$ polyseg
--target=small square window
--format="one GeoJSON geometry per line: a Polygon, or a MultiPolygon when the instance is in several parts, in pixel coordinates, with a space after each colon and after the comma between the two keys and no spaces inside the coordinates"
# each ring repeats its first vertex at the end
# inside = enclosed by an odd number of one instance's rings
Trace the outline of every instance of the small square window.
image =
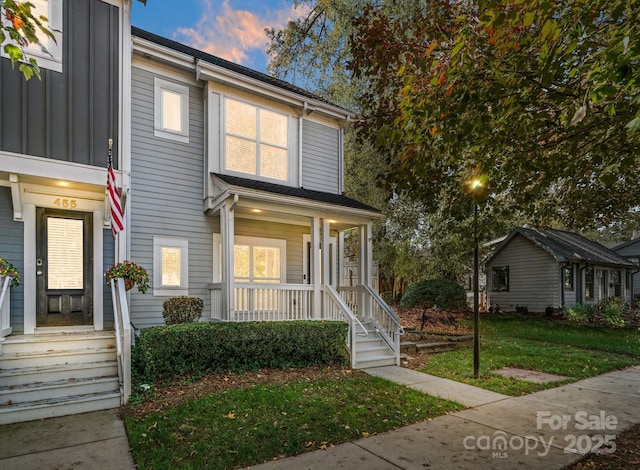
{"type": "Polygon", "coordinates": [[[509,291],[509,266],[502,266],[500,267],[492,267],[492,291],[497,292],[504,292],[509,291]]]}
{"type": "Polygon", "coordinates": [[[153,295],[158,296],[165,296],[188,295],[188,239],[156,236],[153,239],[154,264],[153,265],[153,295]]]}
{"type": "Polygon", "coordinates": [[[155,77],[154,84],[154,108],[155,118],[154,122],[155,126],[154,131],[155,136],[187,143],[189,142],[188,112],[189,98],[189,89],[187,86],[164,80],[155,77]]]}

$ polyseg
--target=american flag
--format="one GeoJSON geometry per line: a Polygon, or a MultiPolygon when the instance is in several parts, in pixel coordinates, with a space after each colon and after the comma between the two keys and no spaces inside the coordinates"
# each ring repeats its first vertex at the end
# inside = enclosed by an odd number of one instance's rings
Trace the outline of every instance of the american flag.
{"type": "Polygon", "coordinates": [[[120,195],[116,183],[115,175],[112,164],[112,139],[109,139],[109,148],[107,170],[108,170],[107,183],[107,188],[109,195],[112,232],[115,237],[120,231],[124,230],[124,221],[123,212],[120,199],[120,195]]]}

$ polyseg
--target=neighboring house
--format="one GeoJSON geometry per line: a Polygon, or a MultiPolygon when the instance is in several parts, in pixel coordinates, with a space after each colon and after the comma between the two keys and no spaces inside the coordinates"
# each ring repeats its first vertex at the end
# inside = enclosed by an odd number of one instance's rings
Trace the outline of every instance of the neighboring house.
{"type": "Polygon", "coordinates": [[[635,268],[632,272],[632,287],[633,299],[636,300],[640,299],[640,274],[638,274],[640,267],[640,238],[634,238],[611,249],[618,254],[624,257],[634,264],[635,268]]]}
{"type": "Polygon", "coordinates": [[[550,229],[518,228],[512,232],[484,262],[487,276],[487,291],[489,307],[511,312],[520,307],[530,312],[544,312],[548,308],[559,309],[581,303],[597,303],[607,297],[618,297],[630,302],[632,290],[631,278],[636,265],[620,255],[598,243],[571,232],[550,229]]]}
{"type": "Polygon", "coordinates": [[[42,58],[42,80],[26,81],[7,59],[0,59],[0,253],[21,271],[23,284],[0,299],[0,404],[0,424],[114,407],[129,398],[129,329],[163,324],[162,305],[167,298],[180,295],[199,296],[205,301],[204,321],[340,320],[351,325],[347,340],[353,367],[399,364],[399,324],[396,316],[372,289],[371,225],[381,212],[343,195],[343,129],[352,114],[295,86],[130,26],[131,0],[42,0],[60,37],[51,57],[42,58]],[[111,263],[130,258],[148,270],[152,288],[146,293],[106,288],[103,275],[111,263]],[[108,139],[113,139],[113,163],[125,210],[125,230],[113,239],[105,190],[108,139]],[[344,279],[344,231],[358,230],[359,285],[352,285],[344,279]]]}

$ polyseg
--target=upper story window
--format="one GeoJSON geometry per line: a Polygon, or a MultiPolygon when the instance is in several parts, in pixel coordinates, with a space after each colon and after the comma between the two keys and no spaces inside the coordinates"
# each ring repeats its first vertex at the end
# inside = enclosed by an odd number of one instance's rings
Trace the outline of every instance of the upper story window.
{"type": "Polygon", "coordinates": [[[189,90],[187,86],[164,80],[159,78],[155,78],[154,83],[154,112],[155,116],[154,123],[154,136],[161,137],[187,143],[189,142],[189,124],[188,120],[189,90]]]}
{"type": "MultiPolygon", "coordinates": [[[[36,35],[39,39],[39,43],[33,43],[24,49],[25,57],[36,59],[38,66],[42,69],[49,69],[58,72],[62,72],[62,47],[63,39],[62,35],[63,21],[63,0],[29,0],[33,5],[32,12],[33,16],[37,18],[42,16],[48,18],[44,25],[54,34],[55,40],[43,33],[36,27],[36,35]]],[[[6,57],[4,50],[1,56],[6,57]]]]}
{"type": "Polygon", "coordinates": [[[284,181],[289,181],[288,116],[226,97],[224,126],[225,130],[224,153],[224,170],[257,176],[263,178],[284,181]]]}

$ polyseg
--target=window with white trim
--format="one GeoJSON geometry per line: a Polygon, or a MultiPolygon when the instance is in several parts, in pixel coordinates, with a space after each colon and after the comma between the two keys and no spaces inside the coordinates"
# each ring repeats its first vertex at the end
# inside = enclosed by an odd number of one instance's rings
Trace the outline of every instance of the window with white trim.
{"type": "MultiPolygon", "coordinates": [[[[243,236],[234,236],[234,281],[238,283],[286,283],[286,240],[243,236]]],[[[214,242],[217,248],[214,252],[218,258],[214,264],[218,271],[214,273],[214,282],[218,282],[222,279],[221,258],[222,245],[220,234],[214,234],[214,242]]]]}
{"type": "Polygon", "coordinates": [[[153,295],[162,296],[188,295],[188,239],[180,238],[157,236],[153,236],[153,295]]]}
{"type": "MultiPolygon", "coordinates": [[[[63,24],[63,0],[29,0],[33,4],[32,13],[35,18],[46,17],[47,21],[42,21],[43,25],[53,33],[55,40],[45,34],[36,26],[36,36],[40,42],[30,44],[24,51],[26,58],[34,58],[41,69],[49,69],[58,72],[62,72],[63,50],[62,46],[63,42],[62,32],[63,24]]],[[[2,48],[2,57],[8,57],[2,48]]],[[[3,17],[3,21],[7,21],[3,17]]]]}
{"type": "Polygon", "coordinates": [[[189,118],[188,114],[189,98],[189,90],[188,86],[182,85],[155,77],[154,82],[154,136],[189,143],[189,118]]]}
{"type": "Polygon", "coordinates": [[[289,181],[289,116],[227,97],[225,101],[224,134],[224,167],[226,171],[259,177],[265,179],[284,181],[289,181]]]}

